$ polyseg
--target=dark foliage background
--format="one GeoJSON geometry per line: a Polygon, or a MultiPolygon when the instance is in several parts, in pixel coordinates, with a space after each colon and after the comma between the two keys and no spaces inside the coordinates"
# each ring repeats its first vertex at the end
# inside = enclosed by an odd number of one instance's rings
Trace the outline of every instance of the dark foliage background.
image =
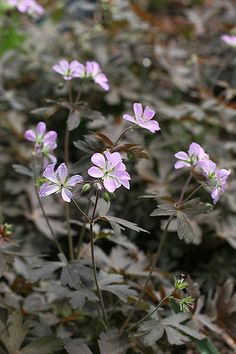
{"type": "MultiPolygon", "coordinates": [[[[199,307],[195,314],[195,327],[202,328],[222,354],[235,352],[236,345],[234,280],[236,273],[236,185],[235,181],[236,129],[236,69],[235,48],[227,46],[221,39],[221,35],[235,29],[236,8],[233,0],[165,0],[68,1],[41,0],[47,11],[42,18],[34,19],[6,9],[0,4],[0,209],[1,223],[13,224],[13,244],[8,245],[8,254],[0,253],[0,318],[3,324],[12,322],[17,330],[22,327],[20,313],[11,311],[20,309],[29,329],[26,344],[55,333],[66,341],[70,338],[86,338],[94,353],[98,352],[96,337],[101,332],[96,321],[91,333],[90,317],[83,312],[71,310],[68,300],[64,301],[59,289],[52,295],[44,288],[51,285],[45,280],[29,280],[26,276],[34,259],[42,253],[47,261],[57,261],[56,251],[51,241],[47,226],[39,209],[30,177],[18,174],[13,168],[13,164],[27,165],[31,159],[31,148],[24,138],[24,131],[44,119],[49,127],[58,131],[59,137],[58,160],[63,161],[63,143],[68,111],[55,103],[66,96],[66,89],[51,68],[60,58],[76,59],[82,62],[92,59],[98,61],[109,79],[111,90],[105,94],[97,88],[85,87],[81,99],[86,103],[80,125],[71,133],[70,156],[73,170],[81,172],[86,166],[85,153],[74,146],[73,141],[82,140],[93,131],[105,134],[112,139],[126,127],[121,115],[131,110],[133,102],[141,102],[154,108],[162,129],[160,134],[149,134],[141,130],[128,133],[123,141],[139,144],[145,147],[145,158],[129,153],[127,167],[132,177],[131,192],[119,188],[112,203],[112,214],[130,221],[149,231],[151,235],[125,230],[125,238],[109,241],[102,236],[103,226],[97,229],[97,258],[108,272],[112,271],[129,278],[132,287],[135,275],[146,273],[166,222],[165,218],[149,217],[158,202],[139,197],[149,193],[178,196],[186,178],[185,172],[174,170],[174,154],[180,150],[186,150],[192,141],[198,142],[219,165],[232,171],[227,191],[211,213],[194,217],[191,221],[196,236],[192,243],[183,242],[176,236],[176,223],[172,222],[170,231],[149,296],[156,304],[170,286],[171,276],[185,271],[191,279],[199,307]],[[34,254],[34,258],[18,254],[34,254]],[[15,316],[14,322],[7,316],[15,316]]],[[[62,205],[49,198],[44,203],[54,228],[60,237],[62,244],[66,244],[62,205]]],[[[195,343],[169,347],[164,339],[156,348],[143,350],[141,344],[129,349],[129,353],[197,353],[195,343]]],[[[118,327],[125,310],[120,304],[119,313],[113,319],[113,325],[118,327]]],[[[199,192],[202,200],[210,202],[209,194],[203,190],[199,192]]],[[[48,343],[56,350],[58,343],[53,336],[48,343]]],[[[83,343],[77,342],[82,353],[89,353],[83,343]]],[[[74,238],[78,236],[79,228],[74,224],[74,238]]],[[[68,343],[70,354],[78,353],[68,343]]],[[[76,210],[72,210],[72,220],[77,218],[76,210]]],[[[50,348],[41,353],[51,353],[50,348]]],[[[7,351],[0,347],[0,354],[7,351]]],[[[112,352],[108,348],[103,353],[112,352]]]]}

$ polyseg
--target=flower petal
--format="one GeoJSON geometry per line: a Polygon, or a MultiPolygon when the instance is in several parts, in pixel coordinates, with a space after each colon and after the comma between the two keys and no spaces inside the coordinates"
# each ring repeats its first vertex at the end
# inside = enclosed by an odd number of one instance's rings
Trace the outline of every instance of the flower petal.
{"type": "Polygon", "coordinates": [[[64,75],[64,71],[62,67],[58,64],[55,65],[51,68],[56,72],[60,74],[64,75]]]}
{"type": "Polygon", "coordinates": [[[103,186],[104,184],[105,189],[112,193],[113,192],[120,186],[120,184],[115,178],[107,176],[108,177],[105,177],[103,181],[103,186]]]}
{"type": "Polygon", "coordinates": [[[25,139],[29,141],[35,142],[36,140],[36,136],[35,132],[31,130],[27,130],[24,135],[25,139]]]}
{"type": "Polygon", "coordinates": [[[64,183],[65,182],[68,175],[68,171],[67,167],[65,163],[61,163],[55,172],[56,176],[58,176],[58,179],[62,182],[60,183],[64,183]]]}
{"type": "Polygon", "coordinates": [[[66,60],[61,60],[60,62],[59,60],[59,64],[65,73],[66,72],[67,72],[69,68],[69,62],[66,60]]]}
{"type": "Polygon", "coordinates": [[[83,181],[83,180],[82,176],[78,175],[73,175],[75,176],[70,177],[67,182],[66,185],[70,187],[72,187],[79,183],[82,183],[83,181]]]}
{"type": "Polygon", "coordinates": [[[50,141],[55,140],[57,139],[57,135],[56,131],[48,131],[45,135],[44,137],[44,141],[50,141]]]}
{"type": "Polygon", "coordinates": [[[46,130],[46,124],[43,122],[39,122],[36,126],[36,136],[41,136],[39,137],[43,136],[46,130]]]}
{"type": "Polygon", "coordinates": [[[156,131],[159,131],[160,129],[159,123],[157,121],[153,120],[145,122],[138,122],[138,124],[142,127],[147,129],[153,133],[156,131]]]}
{"type": "Polygon", "coordinates": [[[174,156],[178,159],[186,161],[190,160],[189,159],[189,157],[187,153],[182,151],[178,151],[180,152],[177,152],[174,156]]]}
{"type": "Polygon", "coordinates": [[[97,178],[102,178],[104,175],[103,171],[99,168],[94,166],[90,168],[89,167],[88,174],[91,176],[97,178]]]}
{"type": "Polygon", "coordinates": [[[99,153],[95,153],[91,158],[92,163],[97,166],[103,168],[105,168],[106,164],[105,158],[103,154],[99,153]]]}
{"type": "Polygon", "coordinates": [[[41,197],[45,197],[51,194],[55,193],[60,190],[60,187],[59,186],[55,184],[51,184],[47,182],[45,183],[41,186],[41,187],[39,191],[39,196],[41,197]]]}
{"type": "Polygon", "coordinates": [[[147,106],[146,106],[144,110],[143,116],[145,120],[151,120],[155,115],[155,111],[151,109],[147,106]]]}
{"type": "Polygon", "coordinates": [[[122,158],[119,152],[109,153],[111,152],[105,151],[104,154],[106,157],[108,163],[107,164],[107,169],[109,170],[113,168],[118,165],[118,164],[122,162],[122,158]]]}
{"type": "Polygon", "coordinates": [[[55,164],[49,164],[46,168],[44,172],[43,173],[43,177],[47,178],[50,181],[58,185],[59,182],[57,177],[56,176],[55,171],[54,173],[55,164]]]}
{"type": "Polygon", "coordinates": [[[64,201],[69,202],[70,202],[73,196],[72,192],[68,189],[66,188],[62,188],[61,193],[61,195],[64,201]]]}
{"type": "Polygon", "coordinates": [[[176,170],[177,169],[188,167],[191,167],[191,164],[187,162],[183,161],[177,161],[174,166],[176,170]]]}
{"type": "Polygon", "coordinates": [[[123,119],[131,122],[136,123],[136,122],[135,118],[128,114],[124,114],[123,117],[123,119]]]}
{"type": "Polygon", "coordinates": [[[142,116],[143,112],[142,104],[140,103],[134,103],[133,108],[135,115],[137,121],[142,116]]]}

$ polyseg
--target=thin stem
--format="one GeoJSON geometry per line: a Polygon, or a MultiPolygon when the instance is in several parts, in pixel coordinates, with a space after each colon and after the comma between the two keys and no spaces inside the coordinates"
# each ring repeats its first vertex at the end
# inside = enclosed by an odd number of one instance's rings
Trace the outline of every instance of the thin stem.
{"type": "MultiPolygon", "coordinates": [[[[67,165],[68,165],[69,159],[69,141],[70,133],[68,129],[67,122],[66,125],[65,135],[64,142],[64,160],[67,165]]],[[[71,81],[68,81],[68,95],[70,106],[69,113],[69,117],[73,110],[73,105],[72,88],[71,81]]]]}
{"type": "Polygon", "coordinates": [[[170,298],[174,293],[176,289],[175,289],[172,291],[161,300],[158,304],[151,312],[147,314],[138,321],[132,325],[126,330],[129,331],[134,328],[139,324],[145,320],[160,308],[164,302],[170,298]]]}
{"type": "Polygon", "coordinates": [[[125,135],[126,132],[133,129],[133,126],[131,126],[127,128],[122,131],[122,132],[117,139],[113,144],[111,148],[111,151],[113,151],[113,150],[116,146],[123,135],[125,135]]]}
{"type": "Polygon", "coordinates": [[[178,202],[179,207],[181,205],[185,194],[190,182],[192,178],[192,173],[190,173],[185,183],[180,196],[178,202]]]}
{"type": "Polygon", "coordinates": [[[200,190],[203,186],[204,185],[200,185],[195,189],[194,189],[192,193],[185,199],[184,199],[183,203],[184,203],[191,199],[196,192],[200,190]]]}
{"type": "MultiPolygon", "coordinates": [[[[86,228],[87,220],[85,217],[84,220],[83,224],[79,237],[79,239],[77,247],[76,258],[79,258],[79,253],[84,239],[86,228]]],[[[91,204],[91,200],[90,200],[87,207],[86,211],[86,215],[88,215],[91,204]]]]}
{"type": "Polygon", "coordinates": [[[67,203],[65,203],[65,213],[67,228],[67,232],[68,244],[69,254],[70,260],[74,260],[74,256],[73,241],[71,229],[70,220],[70,215],[69,204],[67,203]]]}
{"type": "MultiPolygon", "coordinates": [[[[100,303],[102,311],[105,321],[105,328],[107,329],[109,326],[109,324],[107,316],[103,299],[101,290],[99,285],[97,272],[96,265],[94,248],[94,244],[93,225],[94,219],[98,201],[98,197],[99,195],[97,191],[96,196],[96,198],[92,215],[90,223],[90,235],[91,253],[92,261],[94,277],[95,282],[96,286],[100,301],[100,303]]],[[[103,322],[102,318],[101,321],[102,322],[103,322]]]]}
{"type": "Polygon", "coordinates": [[[133,309],[125,321],[121,329],[122,333],[123,333],[125,329],[128,325],[134,314],[138,306],[145,294],[153,272],[158,262],[167,237],[168,228],[171,222],[175,215],[171,215],[168,220],[164,230],[162,234],[160,242],[157,250],[152,263],[151,268],[145,282],[145,284],[140,295],[139,296],[133,308],[133,309]]]}
{"type": "Polygon", "coordinates": [[[41,200],[38,194],[38,190],[36,185],[36,181],[35,164],[35,157],[33,160],[33,173],[34,187],[37,199],[41,210],[44,218],[52,236],[53,240],[54,241],[57,248],[59,252],[60,253],[64,254],[64,252],[60,244],[57,239],[57,237],[50,223],[47,215],[44,208],[41,200]]]}
{"type": "Polygon", "coordinates": [[[91,220],[90,219],[87,214],[83,211],[75,200],[76,199],[72,199],[77,208],[83,216],[84,216],[86,220],[90,223],[91,220]]]}

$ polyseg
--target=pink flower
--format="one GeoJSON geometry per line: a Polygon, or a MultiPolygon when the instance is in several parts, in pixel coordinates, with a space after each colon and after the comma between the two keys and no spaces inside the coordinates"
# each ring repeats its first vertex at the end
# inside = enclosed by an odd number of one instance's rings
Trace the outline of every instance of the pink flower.
{"type": "Polygon", "coordinates": [[[43,173],[43,177],[45,177],[50,182],[45,182],[41,187],[39,193],[39,197],[45,197],[51,194],[56,193],[61,193],[62,198],[66,202],[70,202],[73,196],[71,189],[77,184],[83,182],[83,178],[79,175],[75,175],[69,178],[68,177],[68,170],[66,164],[62,163],[54,172],[55,164],[49,164],[43,173]]]}
{"type": "Polygon", "coordinates": [[[227,184],[227,180],[231,172],[230,170],[222,169],[217,169],[216,164],[212,161],[209,159],[207,160],[203,160],[198,163],[200,164],[198,164],[202,171],[204,176],[206,177],[206,181],[207,185],[210,189],[214,205],[215,204],[217,203],[220,197],[224,192],[226,188],[227,184]]]}
{"type": "Polygon", "coordinates": [[[154,111],[147,106],[145,107],[144,111],[141,103],[134,103],[133,108],[134,112],[134,116],[132,116],[128,114],[123,115],[123,119],[124,119],[133,123],[152,132],[153,133],[160,130],[160,127],[158,122],[152,119],[155,115],[155,111],[154,111]]]}
{"type": "Polygon", "coordinates": [[[181,151],[175,154],[175,157],[180,160],[175,163],[175,169],[178,169],[186,167],[193,167],[197,165],[199,161],[203,160],[204,159],[208,159],[209,157],[205,152],[205,150],[198,144],[194,142],[190,144],[188,151],[188,153],[181,151]]]}
{"type": "Polygon", "coordinates": [[[224,42],[230,46],[235,47],[236,47],[236,35],[224,35],[221,37],[224,42]]]}
{"type": "Polygon", "coordinates": [[[90,176],[101,179],[103,183],[105,190],[106,188],[109,192],[113,192],[122,185],[128,189],[130,188],[129,181],[131,178],[127,171],[126,172],[126,167],[122,160],[121,154],[117,152],[111,153],[105,150],[104,155],[100,153],[96,153],[92,156],[91,161],[95,166],[89,168],[88,173],[90,176]]]}
{"type": "Polygon", "coordinates": [[[53,66],[53,70],[62,75],[63,75],[64,80],[71,80],[74,78],[78,78],[83,76],[84,72],[84,66],[78,62],[79,61],[74,60],[70,63],[66,60],[60,60],[59,63],[53,66]]]}
{"type": "Polygon", "coordinates": [[[56,131],[46,131],[46,124],[43,122],[39,122],[36,126],[35,130],[27,130],[24,135],[26,140],[30,141],[35,143],[34,148],[35,154],[40,157],[42,156],[44,159],[44,168],[49,162],[53,163],[56,163],[57,161],[56,157],[53,155],[52,151],[56,149],[57,145],[56,141],[57,137],[57,135],[56,131]]]}
{"type": "Polygon", "coordinates": [[[44,10],[42,6],[35,1],[37,0],[7,0],[7,3],[10,5],[15,7],[19,12],[24,13],[28,13],[32,15],[42,15],[44,12],[44,10]]]}
{"type": "Polygon", "coordinates": [[[109,87],[108,80],[106,76],[101,70],[100,66],[97,62],[93,61],[87,61],[86,63],[85,72],[85,76],[89,78],[91,78],[100,86],[106,91],[110,90],[109,89],[109,87]]]}

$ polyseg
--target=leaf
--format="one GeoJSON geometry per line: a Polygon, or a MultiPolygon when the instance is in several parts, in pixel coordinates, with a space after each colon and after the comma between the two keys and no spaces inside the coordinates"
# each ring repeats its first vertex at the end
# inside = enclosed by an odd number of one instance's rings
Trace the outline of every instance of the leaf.
{"type": "Polygon", "coordinates": [[[63,344],[62,340],[51,335],[52,336],[48,336],[40,338],[35,340],[31,343],[20,350],[20,354],[50,354],[56,352],[62,348],[63,344]]]}
{"type": "MultiPolygon", "coordinates": [[[[99,216],[104,217],[105,217],[110,208],[110,202],[106,202],[103,198],[99,198],[97,204],[97,211],[99,215],[99,216]]],[[[91,199],[94,203],[95,199],[95,198],[91,198],[91,199]]]]}
{"type": "Polygon", "coordinates": [[[84,140],[78,140],[74,142],[74,146],[80,150],[85,152],[89,154],[91,154],[95,152],[103,152],[104,148],[104,147],[101,143],[101,141],[96,138],[92,136],[86,135],[85,137],[84,135],[84,140]]]}
{"type": "MultiPolygon", "coordinates": [[[[126,220],[112,216],[108,215],[106,215],[105,218],[106,219],[111,223],[111,222],[115,222],[115,223],[126,227],[137,232],[142,232],[149,233],[149,231],[143,229],[137,226],[136,224],[126,220]]],[[[112,227],[112,224],[111,225],[112,227]]]]}
{"type": "Polygon", "coordinates": [[[103,291],[107,291],[110,292],[116,296],[121,300],[124,302],[128,302],[127,301],[130,296],[137,296],[136,291],[130,289],[129,285],[123,284],[124,280],[123,276],[119,274],[109,274],[102,271],[98,274],[98,279],[100,287],[103,291]]]}
{"type": "Polygon", "coordinates": [[[8,270],[10,264],[12,264],[14,260],[14,257],[11,255],[9,255],[0,251],[0,276],[1,278],[2,274],[8,270]]]}
{"type": "Polygon", "coordinates": [[[13,167],[14,171],[22,175],[27,175],[25,176],[33,177],[33,173],[30,168],[27,167],[19,164],[13,164],[13,167]]]}
{"type": "Polygon", "coordinates": [[[211,211],[212,211],[213,207],[211,204],[207,203],[200,202],[200,198],[194,198],[184,203],[184,204],[181,210],[189,216],[191,216],[208,213],[211,211]]]}
{"type": "Polygon", "coordinates": [[[82,310],[85,304],[85,301],[96,302],[100,300],[92,290],[87,288],[83,288],[73,292],[70,296],[70,301],[69,301],[71,305],[74,309],[78,309],[82,310]]]}
{"type": "Polygon", "coordinates": [[[148,345],[153,346],[166,332],[168,342],[172,345],[180,345],[191,340],[193,338],[200,340],[206,337],[194,329],[187,326],[186,322],[189,318],[189,314],[180,313],[178,314],[174,314],[164,319],[152,320],[147,321],[142,324],[139,328],[139,335],[142,335],[145,343],[148,345]],[[182,324],[183,321],[186,324],[182,324]]]}
{"type": "Polygon", "coordinates": [[[194,241],[193,240],[195,236],[193,229],[189,220],[185,214],[182,211],[178,210],[176,216],[177,214],[177,230],[178,236],[181,240],[183,239],[188,242],[194,241]]]}
{"type": "Polygon", "coordinates": [[[33,264],[30,270],[30,272],[31,273],[27,274],[27,279],[33,282],[50,278],[50,277],[54,272],[62,267],[63,267],[64,264],[61,262],[50,262],[42,260],[38,260],[35,264],[33,264]]]}
{"type": "Polygon", "coordinates": [[[100,350],[100,354],[126,354],[129,347],[128,341],[127,340],[125,336],[120,336],[119,333],[118,329],[110,329],[109,331],[105,332],[104,332],[100,335],[100,339],[98,341],[98,345],[100,350]]]}
{"type": "Polygon", "coordinates": [[[50,106],[37,108],[31,111],[30,113],[36,115],[42,116],[46,118],[48,118],[55,114],[60,108],[61,110],[61,105],[57,103],[50,106]]]}
{"type": "Polygon", "coordinates": [[[158,208],[153,211],[150,215],[151,216],[169,216],[175,214],[176,214],[175,200],[165,197],[159,197],[157,198],[159,205],[158,203],[158,208]]]}
{"type": "Polygon", "coordinates": [[[63,286],[67,286],[67,285],[72,288],[79,289],[85,285],[89,285],[93,284],[94,280],[93,275],[93,271],[90,264],[88,264],[88,262],[84,260],[75,260],[77,261],[72,261],[72,262],[65,265],[62,270],[61,277],[61,282],[63,286]]]}
{"type": "Polygon", "coordinates": [[[22,315],[18,312],[17,311],[8,317],[8,331],[9,335],[8,346],[11,350],[12,354],[18,351],[22,344],[25,338],[28,331],[28,329],[23,322],[22,315]]]}
{"type": "Polygon", "coordinates": [[[78,110],[75,110],[71,112],[68,118],[67,123],[68,130],[71,131],[75,129],[79,126],[81,120],[80,115],[78,110]]]}
{"type": "Polygon", "coordinates": [[[81,339],[74,339],[69,341],[68,341],[64,347],[69,354],[92,354],[91,350],[89,348],[85,342],[81,339]]]}

